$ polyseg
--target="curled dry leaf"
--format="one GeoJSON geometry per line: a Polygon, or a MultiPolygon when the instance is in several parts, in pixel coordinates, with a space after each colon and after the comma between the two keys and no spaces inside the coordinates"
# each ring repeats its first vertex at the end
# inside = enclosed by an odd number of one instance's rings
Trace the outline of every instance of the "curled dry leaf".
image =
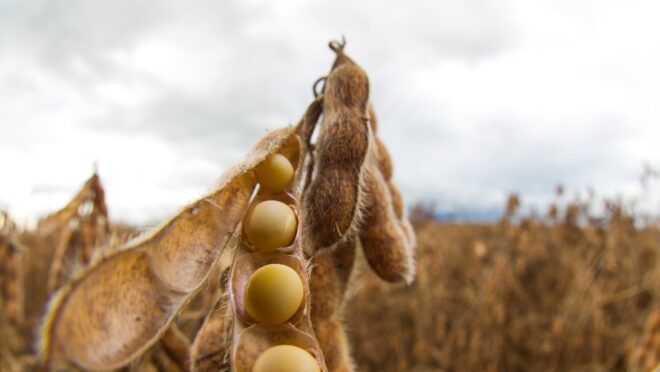
{"type": "Polygon", "coordinates": [[[116,368],[126,364],[138,356],[159,339],[181,307],[204,282],[230,236],[243,216],[256,183],[251,170],[267,156],[277,151],[293,138],[293,129],[287,128],[268,133],[256,146],[245,161],[227,172],[215,191],[186,207],[166,223],[143,238],[128,244],[118,253],[108,257],[65,286],[52,300],[41,333],[42,354],[46,364],[63,360],[85,369],[104,370],[116,368]]]}

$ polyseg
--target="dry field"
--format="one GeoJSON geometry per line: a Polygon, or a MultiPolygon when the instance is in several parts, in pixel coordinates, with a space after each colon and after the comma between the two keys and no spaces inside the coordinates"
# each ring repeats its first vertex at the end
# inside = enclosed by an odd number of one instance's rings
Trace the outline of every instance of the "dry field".
{"type": "MultiPolygon", "coordinates": [[[[555,206],[542,218],[528,219],[516,217],[517,199],[511,198],[506,215],[498,222],[485,224],[437,222],[420,208],[412,213],[418,239],[416,280],[411,286],[386,284],[365,267],[364,257],[359,257],[344,314],[357,371],[541,371],[600,371],[621,370],[646,371],[660,363],[660,229],[652,224],[635,228],[634,219],[615,204],[609,204],[607,217],[594,218],[587,215],[588,206],[577,203],[555,206]]],[[[76,269],[61,270],[62,265],[81,265],[94,258],[85,256],[86,249],[105,233],[120,241],[132,235],[132,229],[108,223],[101,184],[93,176],[69,205],[41,221],[36,231],[21,231],[12,224],[9,216],[3,214],[0,245],[2,318],[0,325],[0,371],[36,370],[35,335],[48,296],[66,279],[62,273],[75,273],[76,269]],[[65,256],[78,251],[79,257],[65,256]]],[[[127,370],[182,370],[187,350],[212,302],[200,294],[184,311],[166,337],[127,370]]]]}
{"type": "MultiPolygon", "coordinates": [[[[379,282],[366,270],[346,311],[355,357],[361,371],[429,371],[434,370],[479,371],[606,371],[620,370],[648,371],[660,362],[660,228],[654,227],[634,228],[633,218],[611,203],[607,218],[595,219],[586,215],[587,206],[575,203],[562,208],[553,207],[546,218],[525,219],[513,225],[507,217],[493,224],[440,223],[421,216],[415,223],[418,240],[417,255],[418,271],[416,280],[411,287],[392,287],[379,282]]],[[[509,203],[511,217],[517,203],[509,203]]]]}

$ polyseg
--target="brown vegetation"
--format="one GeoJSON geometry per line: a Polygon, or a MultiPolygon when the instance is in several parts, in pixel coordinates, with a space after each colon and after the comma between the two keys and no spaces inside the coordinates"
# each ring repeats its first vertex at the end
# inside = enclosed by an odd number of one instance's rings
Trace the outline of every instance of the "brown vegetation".
{"type": "Polygon", "coordinates": [[[660,228],[650,223],[641,226],[617,203],[608,203],[606,216],[591,216],[589,203],[552,204],[546,217],[520,218],[520,197],[511,195],[501,220],[490,224],[440,223],[434,220],[432,210],[423,206],[413,209],[414,227],[409,223],[401,195],[392,181],[392,159],[377,133],[378,126],[365,72],[343,52],[344,44],[330,43],[337,56],[321,93],[309,106],[299,125],[267,133],[240,164],[226,172],[215,190],[186,207],[157,228],[136,238],[134,228],[110,224],[100,179],[95,173],[66,207],[42,219],[35,230],[20,230],[5,213],[0,216],[0,371],[38,370],[213,371],[229,369],[250,371],[260,355],[272,345],[295,344],[325,371],[470,371],[648,370],[660,362],[660,271],[660,228]],[[297,298],[274,326],[247,308],[263,300],[258,289],[246,296],[253,273],[272,263],[288,266],[300,284],[297,298]],[[297,223],[284,226],[285,235],[272,236],[267,219],[283,210],[297,223]],[[277,153],[287,167],[269,169],[264,164],[277,153]],[[262,200],[285,206],[252,211],[262,200]],[[267,189],[259,186],[271,171],[278,177],[267,189]],[[310,141],[316,126],[320,133],[315,144],[310,141]]]}
{"type": "MultiPolygon", "coordinates": [[[[379,371],[483,370],[488,371],[607,371],[619,370],[646,371],[660,364],[660,266],[660,229],[653,225],[635,228],[632,217],[611,203],[606,218],[587,218],[585,204],[573,203],[563,207],[565,211],[554,224],[550,218],[524,219],[517,225],[506,219],[493,224],[441,223],[425,218],[415,220],[418,241],[417,256],[418,270],[415,282],[409,287],[393,287],[383,284],[367,271],[361,275],[357,289],[346,310],[347,314],[356,314],[346,318],[358,370],[379,371]],[[580,219],[592,221],[583,225],[575,224],[580,219]]],[[[519,202],[517,197],[509,199],[507,214],[512,217],[519,202]]]]}

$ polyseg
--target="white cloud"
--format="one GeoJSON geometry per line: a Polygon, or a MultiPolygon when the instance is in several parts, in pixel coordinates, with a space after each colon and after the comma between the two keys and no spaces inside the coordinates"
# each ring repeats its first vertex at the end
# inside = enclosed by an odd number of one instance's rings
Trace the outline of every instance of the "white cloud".
{"type": "Polygon", "coordinates": [[[0,158],[4,160],[0,202],[21,218],[31,219],[60,207],[90,173],[93,162],[98,161],[114,218],[140,223],[161,219],[212,186],[215,178],[231,163],[238,160],[264,130],[296,121],[311,98],[311,83],[328,70],[332,57],[325,44],[343,33],[348,37],[348,50],[370,73],[373,98],[379,112],[382,135],[394,156],[397,178],[408,200],[437,200],[445,210],[490,210],[503,204],[506,193],[519,190],[527,200],[546,201],[557,181],[577,190],[592,186],[604,193],[637,193],[636,182],[644,162],[660,166],[659,130],[660,66],[660,26],[653,17],[660,8],[654,1],[610,2],[583,0],[548,4],[524,1],[402,2],[387,1],[291,2],[145,1],[85,2],[9,1],[0,13],[0,158]]]}

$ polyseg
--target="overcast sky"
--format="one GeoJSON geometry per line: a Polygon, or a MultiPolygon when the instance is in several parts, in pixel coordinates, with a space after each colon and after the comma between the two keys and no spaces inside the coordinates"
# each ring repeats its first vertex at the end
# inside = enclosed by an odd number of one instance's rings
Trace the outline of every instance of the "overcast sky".
{"type": "Polygon", "coordinates": [[[0,207],[8,208],[19,220],[28,221],[63,206],[98,164],[113,219],[142,224],[158,222],[211,188],[222,171],[241,158],[263,131],[296,122],[312,98],[311,84],[328,70],[333,58],[326,42],[343,34],[348,38],[347,50],[370,74],[372,99],[379,114],[382,138],[393,154],[396,179],[408,201],[435,200],[441,211],[491,211],[502,206],[509,191],[521,192],[524,201],[543,206],[559,181],[570,191],[594,187],[600,194],[637,196],[643,163],[660,168],[660,1],[431,1],[427,2],[377,1],[75,1],[0,0],[0,207]]]}

